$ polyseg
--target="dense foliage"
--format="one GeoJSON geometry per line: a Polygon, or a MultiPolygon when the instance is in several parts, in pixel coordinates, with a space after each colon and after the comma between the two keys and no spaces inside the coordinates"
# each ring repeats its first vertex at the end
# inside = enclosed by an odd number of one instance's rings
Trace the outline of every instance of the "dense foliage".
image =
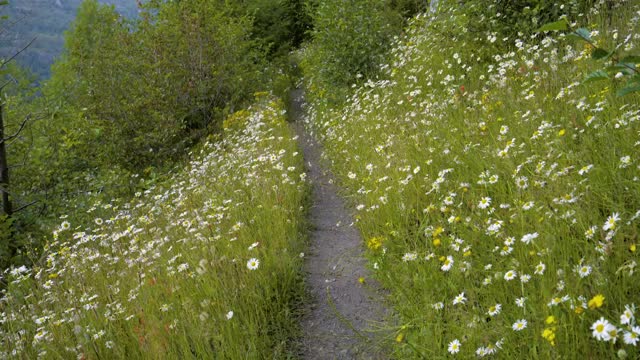
{"type": "Polygon", "coordinates": [[[260,47],[267,55],[271,59],[283,56],[287,56],[290,51],[299,47],[306,38],[311,25],[311,20],[305,6],[305,0],[253,0],[249,1],[239,1],[237,6],[239,12],[246,14],[252,19],[252,36],[257,42],[260,47]]]}
{"type": "Polygon", "coordinates": [[[304,50],[304,54],[301,61],[304,75],[308,82],[313,94],[318,93],[340,102],[344,94],[341,90],[362,78],[367,78],[374,75],[377,68],[384,60],[392,39],[400,30],[400,23],[398,14],[391,9],[386,2],[372,0],[354,1],[329,0],[316,2],[313,8],[313,23],[312,40],[304,50]]]}
{"type": "Polygon", "coordinates": [[[61,60],[55,64],[51,81],[43,88],[44,96],[51,100],[60,97],[75,120],[62,125],[80,146],[69,148],[79,153],[78,157],[88,161],[87,148],[100,148],[100,152],[93,154],[98,164],[113,162],[135,169],[170,158],[190,145],[193,138],[199,138],[202,131],[219,129],[223,111],[232,109],[243,103],[252,92],[258,89],[258,59],[252,54],[248,22],[241,18],[229,17],[215,2],[194,0],[168,3],[158,8],[150,6],[131,30],[132,24],[121,17],[110,7],[99,5],[96,0],[83,2],[76,21],[68,33],[65,51],[61,60]]]}
{"type": "MultiPolygon", "coordinates": [[[[464,1],[466,13],[472,17],[474,24],[470,24],[470,31],[486,31],[493,32],[502,36],[516,36],[520,33],[524,36],[535,35],[536,30],[543,25],[557,20],[562,16],[571,21],[576,21],[589,12],[598,1],[594,0],[554,1],[548,0],[512,0],[506,1],[502,0],[491,2],[472,0],[464,1]]],[[[626,1],[618,1],[607,0],[599,2],[603,12],[611,13],[614,7],[626,1]]]]}
{"type": "MultiPolygon", "coordinates": [[[[401,321],[396,333],[396,357],[403,358],[483,357],[495,354],[501,358],[637,358],[640,329],[636,321],[638,284],[637,247],[640,216],[639,147],[640,97],[632,93],[620,98],[617,90],[626,84],[622,72],[604,82],[582,82],[588,74],[602,67],[596,47],[564,32],[534,34],[470,32],[467,24],[479,21],[475,9],[445,5],[437,17],[419,16],[391,50],[392,57],[379,76],[354,89],[345,103],[336,107],[327,96],[316,92],[309,122],[323,140],[327,156],[358,213],[358,225],[364,236],[376,276],[392,293],[391,298],[401,321]]],[[[633,54],[637,50],[640,14],[637,3],[621,3],[612,9],[604,0],[578,18],[594,45],[633,54]]],[[[629,58],[628,69],[636,69],[638,58],[629,58]]]]}

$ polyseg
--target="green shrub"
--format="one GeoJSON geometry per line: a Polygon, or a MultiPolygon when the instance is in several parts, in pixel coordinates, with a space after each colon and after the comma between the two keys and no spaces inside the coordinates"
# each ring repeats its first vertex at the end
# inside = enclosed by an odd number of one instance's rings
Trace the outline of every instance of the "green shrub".
{"type": "Polygon", "coordinates": [[[250,34],[251,27],[248,18],[230,16],[226,7],[214,2],[195,0],[148,4],[139,21],[129,22],[119,16],[112,7],[103,5],[94,0],[87,0],[80,7],[77,18],[66,37],[65,54],[54,66],[52,78],[43,91],[48,98],[58,100],[62,106],[57,115],[71,150],[83,155],[94,154],[88,166],[98,166],[116,163],[132,169],[159,164],[166,160],[180,155],[198,139],[209,132],[219,130],[225,113],[251,99],[251,95],[259,83],[259,57],[252,49],[250,34]],[[98,154],[89,150],[99,149],[98,154]]]}
{"type": "Polygon", "coordinates": [[[352,84],[360,77],[367,78],[375,74],[377,67],[385,60],[385,54],[389,47],[393,37],[398,31],[399,22],[396,13],[389,10],[384,2],[372,0],[353,1],[330,0],[322,1],[316,5],[313,21],[312,41],[304,51],[301,66],[310,86],[318,88],[313,91],[334,99],[339,99],[343,94],[340,90],[352,84]]]}
{"type": "Polygon", "coordinates": [[[299,47],[306,38],[310,25],[311,20],[304,9],[304,0],[252,0],[237,6],[242,7],[237,12],[248,15],[252,20],[252,29],[251,33],[252,37],[265,52],[269,59],[273,59],[286,56],[293,49],[299,47]]]}
{"type": "Polygon", "coordinates": [[[433,0],[389,0],[390,6],[404,17],[410,19],[419,13],[424,12],[428,8],[430,4],[433,0]]]}

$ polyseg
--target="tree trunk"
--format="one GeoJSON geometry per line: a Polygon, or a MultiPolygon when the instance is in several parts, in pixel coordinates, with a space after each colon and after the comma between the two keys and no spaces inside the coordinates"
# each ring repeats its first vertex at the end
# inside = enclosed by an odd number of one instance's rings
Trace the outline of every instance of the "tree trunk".
{"type": "MultiPolygon", "coordinates": [[[[9,172],[7,158],[5,137],[4,118],[4,104],[0,100],[0,188],[2,203],[3,212],[8,216],[12,216],[12,206],[11,202],[9,198],[8,188],[9,184],[9,172]]],[[[1,92],[0,95],[1,98],[1,92]]]]}

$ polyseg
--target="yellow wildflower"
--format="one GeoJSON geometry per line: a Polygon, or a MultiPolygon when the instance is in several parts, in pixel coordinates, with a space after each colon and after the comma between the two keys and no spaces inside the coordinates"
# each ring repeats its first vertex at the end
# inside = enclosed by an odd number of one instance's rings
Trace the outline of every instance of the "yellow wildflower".
{"type": "Polygon", "coordinates": [[[437,227],[433,232],[432,236],[433,238],[437,238],[438,236],[444,232],[444,228],[442,227],[437,227]]]}
{"type": "Polygon", "coordinates": [[[601,294],[596,294],[592,299],[588,301],[588,305],[589,309],[591,309],[600,308],[603,304],[605,299],[603,295],[601,294]]]}
{"type": "Polygon", "coordinates": [[[545,328],[542,333],[542,337],[548,341],[552,346],[555,346],[555,339],[556,335],[554,329],[555,328],[545,328]]]}
{"type": "Polygon", "coordinates": [[[379,249],[382,245],[383,239],[378,237],[371,237],[367,242],[367,246],[369,249],[374,251],[379,249]]]}

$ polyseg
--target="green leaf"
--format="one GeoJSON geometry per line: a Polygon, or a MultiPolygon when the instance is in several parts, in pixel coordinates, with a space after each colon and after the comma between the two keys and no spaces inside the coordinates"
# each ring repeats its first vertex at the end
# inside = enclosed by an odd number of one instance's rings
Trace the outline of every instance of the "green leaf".
{"type": "Polygon", "coordinates": [[[618,71],[628,75],[631,75],[635,73],[635,71],[636,67],[634,63],[626,63],[620,62],[615,65],[609,68],[613,71],[618,71]]]}
{"type": "Polygon", "coordinates": [[[569,29],[568,22],[564,19],[558,21],[546,24],[537,29],[536,32],[557,31],[565,31],[569,29]]]}
{"type": "Polygon", "coordinates": [[[617,64],[617,65],[622,66],[630,70],[635,70],[637,68],[635,63],[623,62],[622,61],[617,64]]]}
{"type": "Polygon", "coordinates": [[[598,70],[591,73],[586,76],[582,83],[584,84],[596,81],[606,80],[610,78],[608,74],[604,71],[602,70],[598,70]]]}
{"type": "Polygon", "coordinates": [[[624,67],[617,65],[614,65],[606,67],[603,69],[609,74],[614,75],[618,73],[619,72],[621,72],[628,75],[628,73],[624,67]]]}
{"type": "Polygon", "coordinates": [[[621,89],[617,92],[617,96],[620,97],[636,92],[639,92],[640,90],[640,84],[636,84],[638,85],[630,85],[625,87],[621,89]]]}
{"type": "Polygon", "coordinates": [[[596,60],[602,59],[610,56],[610,53],[607,51],[601,48],[595,48],[595,49],[592,53],[592,58],[596,60]]]}
{"type": "Polygon", "coordinates": [[[580,28],[566,36],[569,38],[571,38],[586,41],[590,43],[592,42],[592,40],[590,36],[590,32],[585,28],[580,28]]]}
{"type": "Polygon", "coordinates": [[[625,57],[620,60],[621,63],[630,63],[639,64],[640,62],[640,56],[634,55],[630,55],[625,57]]]}
{"type": "Polygon", "coordinates": [[[591,41],[590,32],[590,31],[585,28],[580,28],[575,31],[575,32],[577,35],[588,41],[591,41]]]}

